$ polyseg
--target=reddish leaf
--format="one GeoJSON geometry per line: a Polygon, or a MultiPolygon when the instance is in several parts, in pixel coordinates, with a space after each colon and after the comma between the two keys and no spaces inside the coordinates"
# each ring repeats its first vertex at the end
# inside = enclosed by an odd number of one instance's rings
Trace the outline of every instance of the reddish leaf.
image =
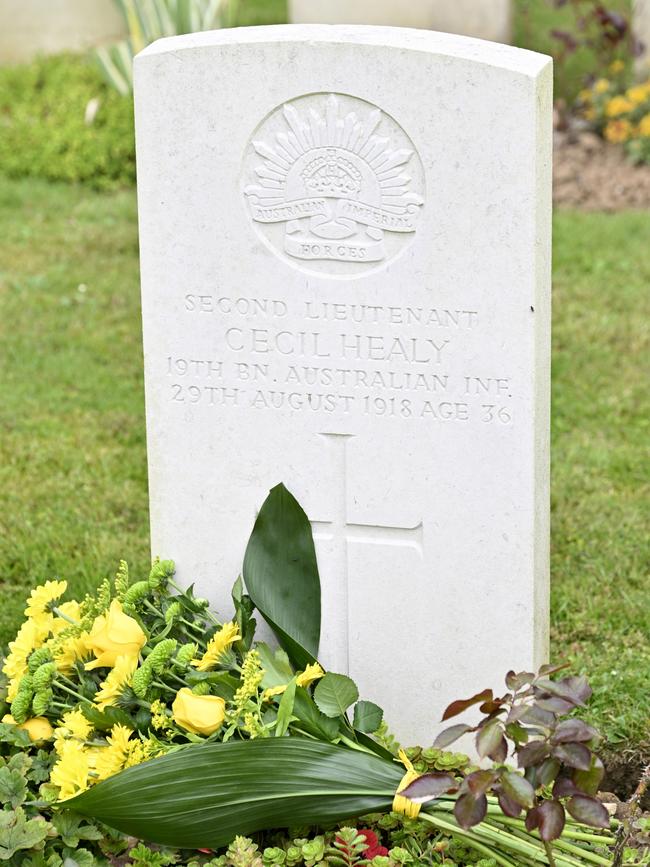
{"type": "Polygon", "coordinates": [[[610,829],[610,817],[604,805],[597,800],[593,798],[582,795],[576,795],[570,799],[567,805],[567,809],[573,818],[577,821],[593,827],[606,829],[610,829]]]}
{"type": "Polygon", "coordinates": [[[491,760],[497,763],[504,763],[508,754],[508,744],[504,736],[500,740],[495,748],[487,755],[491,760]]]}
{"type": "Polygon", "coordinates": [[[480,705],[479,709],[482,713],[491,715],[500,712],[503,708],[505,702],[505,698],[496,698],[480,705]]]}
{"type": "Polygon", "coordinates": [[[552,794],[554,798],[563,798],[581,794],[581,791],[576,786],[574,782],[570,777],[562,776],[557,779],[553,787],[552,794]]]}
{"type": "Polygon", "coordinates": [[[526,744],[517,749],[518,766],[522,768],[526,768],[530,766],[536,765],[548,757],[550,750],[548,744],[544,741],[538,740],[526,744]]]}
{"type": "Polygon", "coordinates": [[[487,812],[487,798],[483,795],[476,797],[468,793],[458,798],[454,810],[455,817],[460,827],[466,830],[478,824],[484,819],[487,812]]]}
{"type": "Polygon", "coordinates": [[[465,778],[465,782],[470,793],[475,796],[485,794],[488,790],[498,778],[498,774],[493,771],[487,770],[479,770],[469,775],[465,778]]]}
{"type": "Polygon", "coordinates": [[[429,773],[421,776],[399,793],[401,795],[410,799],[410,800],[421,804],[434,799],[443,794],[458,790],[458,786],[456,780],[450,774],[440,773],[429,773]]]}
{"type": "Polygon", "coordinates": [[[525,821],[525,826],[527,831],[531,832],[537,828],[539,824],[539,808],[535,807],[527,813],[525,821]]]}
{"type": "Polygon", "coordinates": [[[437,749],[444,749],[463,735],[476,729],[472,727],[464,724],[459,724],[450,727],[442,731],[435,740],[433,747],[437,749]]]}
{"type": "Polygon", "coordinates": [[[598,738],[598,733],[593,727],[589,726],[579,719],[573,718],[559,723],[551,738],[551,743],[556,744],[571,742],[587,742],[598,738]]]}
{"type": "Polygon", "coordinates": [[[519,722],[527,714],[530,709],[528,705],[523,704],[519,704],[512,708],[507,717],[505,721],[507,725],[519,722]]]}
{"type": "Polygon", "coordinates": [[[571,666],[569,662],[558,664],[550,664],[542,665],[539,670],[539,677],[547,677],[562,670],[564,670],[571,666]]]}
{"type": "Polygon", "coordinates": [[[533,806],[535,798],[535,793],[531,784],[522,776],[514,772],[505,772],[501,778],[501,783],[503,790],[507,796],[524,807],[529,809],[533,806]]]}
{"type": "Polygon", "coordinates": [[[572,776],[574,782],[578,789],[588,795],[596,795],[599,790],[605,771],[602,761],[597,756],[592,756],[592,767],[588,771],[580,770],[575,770],[572,776]]]}
{"type": "Polygon", "coordinates": [[[594,692],[589,685],[585,676],[570,676],[559,681],[567,691],[572,699],[578,704],[583,706],[588,702],[594,692]]]}
{"type": "Polygon", "coordinates": [[[551,730],[555,723],[555,715],[538,707],[537,705],[527,706],[525,713],[520,718],[522,722],[551,730]]]}
{"type": "Polygon", "coordinates": [[[553,696],[545,698],[540,698],[536,699],[537,706],[544,710],[545,710],[558,714],[564,714],[572,710],[575,706],[573,702],[556,696],[553,696]]]}
{"type": "Polygon", "coordinates": [[[503,731],[501,724],[497,720],[493,720],[482,728],[480,728],[476,738],[476,746],[478,754],[481,758],[484,758],[492,753],[499,745],[502,739],[503,731]]]}
{"type": "Polygon", "coordinates": [[[552,755],[568,766],[576,769],[588,771],[591,767],[592,753],[583,743],[567,743],[555,746],[552,752],[552,755]]]}
{"type": "Polygon", "coordinates": [[[522,810],[522,808],[517,802],[512,799],[502,790],[498,792],[498,799],[501,809],[506,816],[513,818],[518,818],[522,810]]]}
{"type": "Polygon", "coordinates": [[[511,691],[516,692],[524,686],[531,684],[534,681],[535,677],[534,673],[524,672],[515,673],[514,671],[508,671],[505,681],[507,686],[511,691]]]}
{"type": "Polygon", "coordinates": [[[545,800],[537,807],[538,825],[538,830],[541,838],[545,841],[551,841],[557,839],[561,836],[565,823],[565,812],[563,807],[559,802],[552,800],[545,800]]]}
{"type": "Polygon", "coordinates": [[[559,760],[552,758],[547,758],[537,770],[537,781],[540,786],[546,786],[553,782],[556,778],[561,766],[559,760]]]}
{"type": "Polygon", "coordinates": [[[493,690],[487,689],[465,700],[458,700],[451,703],[446,709],[442,717],[442,722],[463,712],[473,705],[493,699],[493,690]]]}

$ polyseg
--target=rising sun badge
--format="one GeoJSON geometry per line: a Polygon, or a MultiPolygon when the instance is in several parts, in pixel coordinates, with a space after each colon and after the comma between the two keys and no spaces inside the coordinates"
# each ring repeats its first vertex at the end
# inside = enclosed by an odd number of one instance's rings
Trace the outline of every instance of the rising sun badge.
{"type": "Polygon", "coordinates": [[[323,263],[351,263],[337,273],[355,274],[362,265],[375,264],[393,258],[415,234],[423,199],[423,169],[412,143],[398,124],[378,108],[362,100],[333,94],[312,94],[281,106],[260,125],[251,143],[244,191],[251,218],[275,249],[294,260],[308,260],[323,263]]]}

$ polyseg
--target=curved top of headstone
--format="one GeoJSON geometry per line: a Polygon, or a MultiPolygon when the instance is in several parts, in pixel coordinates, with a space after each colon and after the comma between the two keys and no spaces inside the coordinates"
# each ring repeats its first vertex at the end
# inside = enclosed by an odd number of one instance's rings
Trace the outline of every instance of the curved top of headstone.
{"type": "Polygon", "coordinates": [[[136,61],[155,55],[224,46],[296,42],[316,45],[333,44],[352,44],[400,49],[450,57],[499,68],[534,78],[553,61],[549,56],[528,50],[479,39],[429,30],[371,25],[331,25],[315,24],[293,25],[289,24],[249,27],[227,28],[159,39],[136,55],[136,61]]]}

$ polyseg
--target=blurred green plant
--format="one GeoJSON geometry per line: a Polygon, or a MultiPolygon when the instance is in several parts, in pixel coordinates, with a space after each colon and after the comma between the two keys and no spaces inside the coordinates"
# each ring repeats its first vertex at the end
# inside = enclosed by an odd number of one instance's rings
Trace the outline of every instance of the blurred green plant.
{"type": "Polygon", "coordinates": [[[98,190],[110,189],[135,183],[135,161],[132,104],[107,86],[93,63],[85,58],[69,55],[59,55],[48,58],[40,58],[26,65],[0,68],[0,164],[3,174],[10,177],[38,177],[53,181],[84,182],[98,190]]]}
{"type": "Polygon", "coordinates": [[[115,0],[128,28],[129,37],[115,44],[98,48],[95,53],[101,69],[108,83],[123,96],[131,95],[133,87],[133,59],[135,55],[157,39],[171,36],[232,26],[236,22],[239,0],[115,0]]]}

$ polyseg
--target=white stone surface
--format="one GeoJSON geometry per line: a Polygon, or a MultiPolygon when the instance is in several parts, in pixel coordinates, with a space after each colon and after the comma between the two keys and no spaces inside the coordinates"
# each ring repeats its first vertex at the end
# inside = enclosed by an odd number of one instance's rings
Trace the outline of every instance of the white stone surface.
{"type": "Polygon", "coordinates": [[[382,25],[425,28],[501,42],[510,42],[512,34],[512,0],[406,0],[315,0],[289,0],[289,18],[294,23],[351,24],[382,25]]]}
{"type": "Polygon", "coordinates": [[[31,0],[0,0],[0,63],[14,63],[28,60],[37,54],[50,54],[63,51],[82,51],[106,42],[122,38],[126,35],[126,28],[116,4],[109,0],[31,0]]]}
{"type": "Polygon", "coordinates": [[[271,487],[282,480],[302,503],[314,524],[324,594],[321,657],[330,670],[351,672],[365,697],[379,701],[404,742],[430,743],[443,708],[450,700],[491,684],[500,689],[507,668],[531,668],[546,659],[548,623],[548,514],[551,63],[545,56],[461,37],[402,28],[302,26],[229,30],[161,40],[136,58],[136,120],[148,442],[153,552],[177,560],[179,576],[229,614],[230,593],[257,510],[271,487]]]}
{"type": "Polygon", "coordinates": [[[634,0],[633,5],[633,28],[636,38],[640,40],[644,47],[644,51],[637,61],[637,67],[638,71],[641,76],[646,76],[650,75],[650,0],[634,0]]]}

